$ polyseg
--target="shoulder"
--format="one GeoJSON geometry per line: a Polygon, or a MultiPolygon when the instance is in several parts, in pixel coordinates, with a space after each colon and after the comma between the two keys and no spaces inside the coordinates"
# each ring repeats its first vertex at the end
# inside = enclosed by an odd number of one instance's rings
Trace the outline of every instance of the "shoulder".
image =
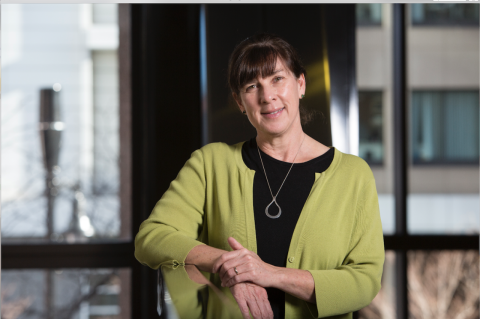
{"type": "Polygon", "coordinates": [[[207,171],[219,173],[220,172],[230,172],[241,167],[241,162],[243,161],[241,155],[241,149],[244,142],[236,143],[238,144],[229,145],[225,143],[219,142],[211,143],[204,146],[198,150],[192,156],[196,155],[201,157],[205,168],[207,171]]]}
{"type": "Polygon", "coordinates": [[[235,156],[235,153],[239,147],[240,149],[243,142],[231,145],[221,142],[216,142],[214,143],[210,143],[204,146],[197,151],[201,153],[204,158],[214,159],[222,158],[226,158],[235,156]]]}
{"type": "Polygon", "coordinates": [[[370,167],[366,162],[366,161],[359,157],[351,154],[344,153],[335,148],[335,154],[334,156],[338,157],[339,162],[337,170],[350,176],[356,179],[360,179],[365,182],[369,182],[374,180],[374,176],[370,167]]]}

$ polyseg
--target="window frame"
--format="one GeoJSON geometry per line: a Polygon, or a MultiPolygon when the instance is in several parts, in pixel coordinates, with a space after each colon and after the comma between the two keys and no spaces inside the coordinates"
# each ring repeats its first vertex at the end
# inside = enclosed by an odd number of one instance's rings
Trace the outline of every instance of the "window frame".
{"type": "MultiPolygon", "coordinates": [[[[474,160],[457,160],[439,159],[435,159],[431,161],[427,161],[423,162],[414,158],[414,129],[412,125],[408,133],[410,137],[409,142],[410,150],[409,148],[410,160],[410,165],[417,167],[427,167],[440,166],[449,167],[458,165],[467,166],[479,166],[479,159],[478,155],[474,160]]],[[[419,88],[411,88],[408,93],[409,101],[409,105],[410,123],[414,124],[413,117],[413,107],[414,109],[413,101],[413,97],[414,93],[438,93],[444,95],[450,93],[473,93],[479,95],[480,91],[476,88],[467,89],[469,88],[453,89],[451,88],[447,89],[437,88],[433,89],[429,88],[425,89],[419,88]]],[[[440,100],[444,101],[444,96],[442,96],[440,100]]],[[[446,105],[442,104],[441,106],[442,108],[446,105]]]]}
{"type": "MultiPolygon", "coordinates": [[[[439,28],[443,27],[450,28],[454,27],[455,28],[460,28],[471,27],[478,28],[480,24],[478,20],[476,21],[466,21],[463,19],[455,21],[448,20],[444,21],[433,21],[419,22],[415,22],[412,13],[410,16],[409,22],[412,27],[435,27],[439,28]]],[[[465,4],[453,3],[448,3],[454,5],[463,5],[465,4]]],[[[415,4],[410,4],[409,11],[412,12],[412,5],[415,4]]],[[[436,4],[434,3],[421,3],[424,4],[436,4]]],[[[475,3],[466,3],[469,4],[475,5],[475,3]]]]}
{"type": "Polygon", "coordinates": [[[120,39],[118,52],[119,56],[119,68],[120,88],[119,92],[120,126],[120,157],[119,161],[120,181],[120,215],[121,223],[120,236],[118,240],[103,240],[98,242],[69,244],[65,243],[1,243],[2,270],[16,270],[39,269],[48,271],[60,269],[97,268],[129,268],[131,276],[130,282],[124,283],[129,295],[130,305],[122,305],[122,309],[126,309],[128,313],[124,313],[120,315],[122,319],[131,318],[138,305],[134,309],[133,294],[129,286],[135,286],[133,279],[138,278],[138,262],[134,257],[134,238],[130,235],[136,232],[138,228],[132,221],[132,164],[131,85],[130,75],[131,71],[131,16],[129,4],[119,4],[118,11],[119,19],[120,39]]]}
{"type": "Polygon", "coordinates": [[[396,251],[395,266],[395,279],[397,288],[396,303],[396,319],[408,319],[409,315],[408,298],[408,276],[407,271],[408,267],[407,252],[411,250],[479,250],[479,235],[410,235],[407,228],[408,164],[408,128],[407,124],[408,114],[408,109],[407,65],[407,45],[406,40],[407,26],[406,13],[408,4],[393,4],[393,82],[394,150],[394,186],[395,208],[395,235],[384,235],[385,250],[392,250],[396,251]]]}

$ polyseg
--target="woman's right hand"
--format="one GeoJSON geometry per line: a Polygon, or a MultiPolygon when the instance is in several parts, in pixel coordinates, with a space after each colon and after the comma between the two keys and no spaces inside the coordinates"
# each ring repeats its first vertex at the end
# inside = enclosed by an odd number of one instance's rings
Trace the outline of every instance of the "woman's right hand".
{"type": "Polygon", "coordinates": [[[249,311],[255,319],[259,318],[264,319],[273,319],[273,314],[268,298],[267,292],[264,288],[252,283],[240,283],[230,287],[231,292],[238,304],[244,319],[250,319],[249,311]]]}

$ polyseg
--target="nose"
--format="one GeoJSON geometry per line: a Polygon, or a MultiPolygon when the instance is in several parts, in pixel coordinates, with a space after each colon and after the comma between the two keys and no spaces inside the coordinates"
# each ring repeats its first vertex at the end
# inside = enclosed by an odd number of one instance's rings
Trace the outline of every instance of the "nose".
{"type": "Polygon", "coordinates": [[[262,86],[260,90],[260,101],[262,104],[266,104],[270,103],[274,100],[276,99],[276,89],[272,87],[267,85],[268,86],[262,86]]]}

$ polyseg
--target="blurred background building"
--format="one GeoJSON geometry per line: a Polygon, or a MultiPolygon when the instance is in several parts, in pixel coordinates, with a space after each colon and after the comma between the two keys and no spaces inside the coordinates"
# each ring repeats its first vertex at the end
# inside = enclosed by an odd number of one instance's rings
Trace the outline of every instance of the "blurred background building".
{"type": "MultiPolygon", "coordinates": [[[[407,228],[408,234],[425,235],[478,234],[480,224],[479,181],[479,8],[476,4],[409,4],[406,9],[407,141],[408,162],[407,228]]],[[[394,157],[394,145],[392,12],[392,4],[357,4],[356,57],[360,131],[359,155],[370,164],[376,180],[384,233],[395,234],[394,157]]],[[[411,250],[408,256],[408,268],[409,318],[457,318],[478,316],[478,289],[474,288],[478,280],[478,273],[471,274],[469,269],[478,269],[478,252],[411,250]],[[472,296],[471,300],[458,301],[461,294],[472,296]],[[446,283],[453,277],[457,278],[451,286],[446,283]],[[472,286],[464,285],[469,281],[476,283],[472,286]]],[[[393,275],[396,271],[395,254],[388,250],[382,291],[369,308],[361,312],[363,318],[396,318],[395,304],[397,299],[393,275]]]]}
{"type": "MultiPolygon", "coordinates": [[[[117,50],[119,39],[117,4],[49,5],[2,4],[1,13],[2,121],[2,170],[2,244],[15,243],[19,244],[96,242],[122,238],[121,227],[119,187],[119,95],[117,50]],[[40,137],[41,120],[40,111],[42,89],[47,89],[57,95],[60,110],[61,138],[58,162],[54,169],[55,176],[49,188],[45,183],[46,173],[40,137]],[[53,212],[52,229],[48,229],[47,216],[47,200],[51,192],[55,200],[53,212]]],[[[129,296],[130,292],[125,290],[125,280],[129,280],[129,269],[40,269],[34,264],[28,264],[29,270],[2,270],[2,318],[118,318],[122,309],[119,300],[121,291],[129,296]]]]}
{"type": "MultiPolygon", "coordinates": [[[[232,38],[224,38],[221,26],[245,17],[238,7],[216,5],[16,4],[3,4],[1,14],[2,108],[1,112],[2,290],[2,318],[151,318],[156,309],[155,275],[133,260],[132,235],[193,150],[211,141],[237,142],[253,132],[231,104],[225,82],[226,59],[236,43],[244,37],[239,30],[232,38]],[[41,89],[47,89],[57,97],[60,110],[59,124],[48,125],[62,133],[58,159],[49,183],[39,130],[45,127],[40,117],[41,89]],[[54,197],[50,229],[48,225],[48,199],[54,197]],[[172,142],[173,136],[183,142],[181,149],[172,142]],[[177,109],[189,105],[182,115],[177,109]],[[172,124],[182,129],[171,132],[172,124]],[[154,73],[162,68],[167,75],[154,73]],[[177,156],[164,159],[166,153],[177,156]]],[[[405,5],[407,150],[407,234],[398,237],[396,223],[393,55],[393,4],[343,5],[344,10],[356,16],[356,25],[347,25],[346,31],[336,30],[325,10],[341,12],[329,5],[311,5],[308,10],[313,32],[304,34],[297,46],[307,65],[311,86],[325,87],[324,59],[330,63],[332,91],[342,82],[356,89],[338,102],[333,91],[330,101],[321,89],[308,93],[307,108],[319,108],[324,115],[305,130],[323,142],[363,157],[370,164],[376,179],[387,252],[382,291],[370,306],[356,314],[365,318],[402,318],[397,306],[405,308],[410,318],[477,318],[479,305],[478,285],[479,177],[479,5],[442,3],[405,5]],[[351,109],[345,127],[330,121],[336,102],[359,107],[351,109]],[[398,250],[409,254],[405,270],[398,263],[398,250]],[[398,291],[409,291],[409,300],[399,304],[398,291]],[[338,76],[343,63],[350,70],[350,78],[338,76]],[[336,54],[350,45],[351,50],[343,57],[336,54]],[[407,274],[405,283],[400,280],[402,271],[407,274]],[[335,42],[334,31],[343,42],[335,42]],[[445,279],[455,277],[447,286],[445,279]]],[[[255,22],[247,35],[260,30],[271,31],[275,16],[285,13],[285,6],[258,5],[259,11],[248,18],[255,22]]],[[[306,7],[289,6],[289,13],[302,15],[306,7]]]]}
{"type": "MultiPolygon", "coordinates": [[[[455,4],[411,4],[408,11],[407,38],[407,55],[409,159],[409,195],[408,199],[409,231],[413,233],[479,233],[479,171],[478,94],[479,80],[478,61],[479,53],[478,6],[455,4]]],[[[370,163],[376,178],[385,232],[391,234],[394,230],[393,168],[394,162],[393,156],[392,67],[392,35],[391,6],[384,4],[358,4],[357,9],[357,80],[360,110],[360,146],[359,155],[370,163]]]]}

